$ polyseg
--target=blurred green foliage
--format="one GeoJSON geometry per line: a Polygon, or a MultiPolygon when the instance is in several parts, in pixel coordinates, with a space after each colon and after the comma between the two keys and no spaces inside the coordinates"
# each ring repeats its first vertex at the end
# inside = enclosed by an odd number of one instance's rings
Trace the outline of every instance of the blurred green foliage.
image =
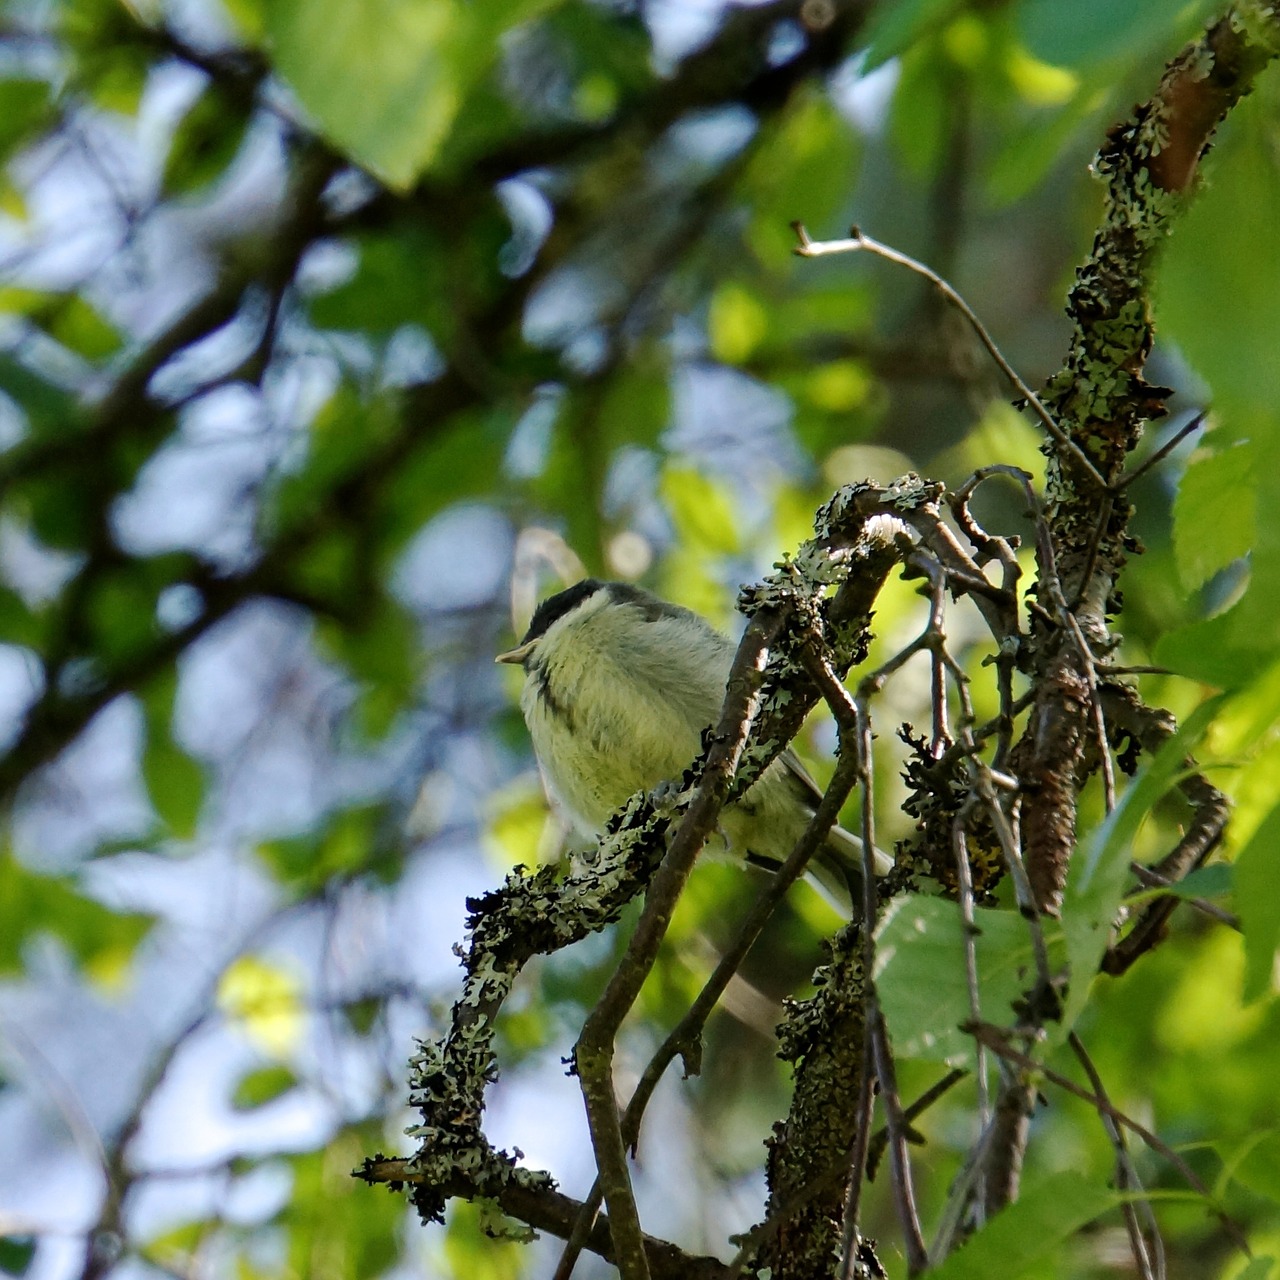
{"type": "MultiPolygon", "coordinates": [[[[1042,471],[1037,438],[969,335],[914,277],[862,259],[795,260],[791,220],[836,237],[852,222],[929,262],[958,286],[1032,386],[1054,372],[1067,338],[1061,303],[1099,209],[1088,159],[1213,8],[1209,3],[902,0],[711,7],[544,0],[485,6],[454,0],[201,0],[16,2],[0,18],[0,651],[7,752],[0,773],[13,830],[0,858],[0,956],[8,1020],[73,988],[95,1015],[82,1046],[48,1032],[41,1059],[12,1049],[26,1116],[45,1114],[44,1057],[86,1098],[117,1193],[78,1202],[89,1276],[108,1237],[121,1272],[345,1278],[408,1273],[501,1280],[550,1272],[550,1253],[498,1239],[486,1210],[459,1204],[443,1232],[418,1230],[400,1197],[355,1186],[347,1172],[376,1149],[403,1150],[403,1060],[445,1017],[466,893],[560,850],[506,685],[490,669],[538,595],[585,570],[645,582],[731,627],[735,590],[797,544],[834,483],[913,468],[955,484],[988,462],[1042,471]],[[132,1150],[169,1069],[203,1035],[225,1034],[238,1057],[210,1093],[257,1132],[226,1124],[200,1209],[138,1210],[167,1176],[132,1150]],[[83,1048],[135,1090],[102,1092],[83,1048]],[[314,1106],[309,1125],[270,1127],[292,1106],[314,1106]],[[261,940],[275,929],[300,953],[283,958],[261,940]]],[[[1280,360],[1280,89],[1273,69],[1224,129],[1158,270],[1156,367],[1177,418],[1207,409],[1209,430],[1134,488],[1144,546],[1124,579],[1123,662],[1171,668],[1142,680],[1148,699],[1194,719],[1195,750],[1238,807],[1221,856],[1234,870],[1197,888],[1240,915],[1244,939],[1183,910],[1168,943],[1121,979],[1076,985],[1069,1010],[1114,1098],[1179,1147],[1262,1252],[1280,1249],[1275,1096],[1280,732],[1280,360]]],[[[671,1233],[713,1247],[756,1217],[761,1143],[788,1096],[770,1036],[784,999],[803,992],[836,916],[804,885],[773,921],[708,1029],[701,1077],[678,1087],[641,1149],[656,1167],[678,1132],[684,1164],[656,1174],[671,1233]]],[[[1093,1112],[1045,1086],[1024,1199],[940,1273],[1075,1278],[1111,1276],[1120,1226],[1110,1145],[1093,1112]]],[[[882,986],[908,1095],[933,1084],[944,1060],[972,1059],[961,928],[948,904],[921,900],[885,924],[882,986]]],[[[1131,856],[1154,859],[1175,843],[1185,811],[1162,799],[1190,738],[1138,778],[1108,822],[1089,795],[1064,947],[1077,958],[1101,954],[1131,856]]],[[[698,991],[756,889],[755,873],[712,863],[697,869],[624,1050],[637,1069],[698,991]]],[[[553,957],[527,975],[501,1024],[502,1066],[516,1082],[549,1081],[620,952],[618,932],[553,957]]],[[[1141,1171],[1161,1195],[1171,1277],[1258,1277],[1174,1172],[1146,1153],[1141,1171]]],[[[975,1093],[962,1084],[918,1121],[921,1216],[934,1224],[975,1131],[975,1093]]],[[[907,833],[898,722],[928,722],[925,670],[912,664],[880,709],[875,820],[887,843],[907,833]]],[[[1029,961],[1019,918],[1005,899],[988,912],[978,953],[993,1017],[1002,1015],[1029,961]]],[[[24,1276],[46,1247],[55,1273],[58,1184],[0,1242],[0,1271],[24,1276]]],[[[877,604],[875,662],[919,632],[926,610],[912,583],[893,581],[877,604]]],[[[961,609],[950,626],[981,716],[996,710],[982,630],[961,609]]],[[[984,488],[977,513],[1001,532],[1026,533],[1015,503],[984,488]]],[[[93,1167],[97,1155],[47,1136],[10,1156],[34,1168],[53,1150],[93,1167]]],[[[798,742],[820,773],[834,741],[819,717],[798,742]]],[[[883,1179],[867,1205],[871,1234],[895,1235],[883,1179]]],[[[51,1104],[70,1133],[81,1121],[66,1099],[51,1104]]]]}

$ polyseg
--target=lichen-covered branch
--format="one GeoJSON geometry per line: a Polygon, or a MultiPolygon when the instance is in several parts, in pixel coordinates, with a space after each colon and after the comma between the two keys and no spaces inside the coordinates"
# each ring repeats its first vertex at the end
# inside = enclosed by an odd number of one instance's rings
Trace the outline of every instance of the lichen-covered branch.
{"type": "MultiPolygon", "coordinates": [[[[581,1204],[548,1185],[533,1186],[518,1178],[489,1183],[473,1177],[461,1176],[439,1188],[448,1195],[469,1199],[480,1197],[491,1199],[505,1214],[536,1229],[563,1238],[568,1237],[581,1211],[581,1204]]],[[[730,1268],[713,1257],[693,1255],[671,1243],[646,1235],[643,1240],[651,1280],[731,1280],[730,1268]]],[[[356,1175],[371,1184],[380,1184],[395,1190],[420,1184],[426,1176],[408,1160],[375,1155],[365,1162],[356,1175]]],[[[590,1249],[610,1262],[615,1260],[608,1220],[602,1216],[596,1219],[586,1238],[590,1249]]]]}

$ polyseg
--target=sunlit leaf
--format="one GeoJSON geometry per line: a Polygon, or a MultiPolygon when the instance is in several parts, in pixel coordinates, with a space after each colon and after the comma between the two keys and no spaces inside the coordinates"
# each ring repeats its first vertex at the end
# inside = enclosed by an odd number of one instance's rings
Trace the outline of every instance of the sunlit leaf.
{"type": "Polygon", "coordinates": [[[435,158],[469,92],[496,55],[503,30],[543,8],[545,0],[525,0],[490,11],[474,10],[454,0],[435,0],[426,6],[409,0],[267,0],[267,28],[278,67],[325,133],[357,161],[393,187],[406,189],[435,158]]]}
{"type": "Polygon", "coordinates": [[[703,473],[689,468],[668,467],[663,474],[661,488],[663,498],[679,536],[684,543],[713,552],[732,555],[740,545],[732,502],[726,487],[703,473]]]}
{"type": "Polygon", "coordinates": [[[712,296],[709,306],[708,323],[709,338],[712,352],[721,361],[732,364],[740,363],[750,356],[764,338],[768,325],[766,311],[760,301],[739,284],[727,283],[718,288],[712,296]]]}
{"type": "Polygon", "coordinates": [[[493,795],[490,801],[489,814],[484,833],[485,847],[497,863],[506,869],[516,865],[537,866],[548,821],[548,808],[542,788],[526,778],[493,795]]]}
{"type": "Polygon", "coordinates": [[[297,1048],[303,1029],[305,1012],[302,1002],[302,985],[294,973],[259,956],[247,955],[236,960],[225,970],[218,984],[218,1005],[225,1015],[257,1046],[272,1056],[284,1056],[297,1048]]]}

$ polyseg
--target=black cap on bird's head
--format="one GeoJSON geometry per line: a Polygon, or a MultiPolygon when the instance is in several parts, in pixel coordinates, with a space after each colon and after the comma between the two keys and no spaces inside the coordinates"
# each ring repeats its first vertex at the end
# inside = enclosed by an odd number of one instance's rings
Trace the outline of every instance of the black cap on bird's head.
{"type": "Polygon", "coordinates": [[[700,628],[706,628],[708,624],[697,615],[679,606],[669,603],[633,584],[586,578],[545,600],[539,605],[519,646],[497,656],[496,661],[503,663],[525,663],[541,639],[555,623],[592,598],[603,592],[609,604],[627,607],[638,612],[639,618],[650,623],[664,619],[679,618],[700,628]]]}
{"type": "Polygon", "coordinates": [[[528,628],[519,646],[497,656],[495,661],[501,663],[524,663],[539,640],[554,623],[607,584],[592,578],[587,578],[542,601],[535,611],[528,628]]]}

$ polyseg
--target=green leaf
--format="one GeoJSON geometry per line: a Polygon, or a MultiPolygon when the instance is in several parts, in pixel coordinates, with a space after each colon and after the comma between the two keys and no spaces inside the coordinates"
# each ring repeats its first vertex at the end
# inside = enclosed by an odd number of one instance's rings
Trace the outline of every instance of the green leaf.
{"type": "Polygon", "coordinates": [[[864,66],[864,73],[872,70],[905,51],[928,30],[936,30],[961,8],[959,0],[901,0],[897,3],[876,6],[865,36],[868,46],[864,66]]]}
{"type": "Polygon", "coordinates": [[[1114,810],[1087,838],[1071,859],[1062,911],[1062,922],[1070,973],[1070,984],[1062,1019],[1052,1033],[1057,1042],[1065,1039],[1083,1010],[1112,930],[1128,880],[1133,842],[1143,821],[1185,768],[1186,758],[1206,731],[1223,701],[1221,697],[1204,701],[1154,757],[1148,760],[1119,800],[1114,810]]]}
{"type": "Polygon", "coordinates": [[[939,42],[933,41],[912,51],[903,58],[901,73],[894,95],[890,119],[890,133],[895,146],[907,169],[918,175],[934,171],[941,159],[953,103],[947,89],[946,59],[939,42]]]}
{"type": "Polygon", "coordinates": [[[0,856],[0,878],[5,886],[0,898],[0,973],[18,973],[22,967],[22,951],[28,939],[43,933],[55,934],[92,977],[107,981],[114,980],[152,926],[151,916],[112,910],[79,892],[74,879],[41,876],[23,867],[7,853],[0,856]]]}
{"type": "Polygon", "coordinates": [[[1232,866],[1225,863],[1216,863],[1210,866],[1201,867],[1192,872],[1182,880],[1161,892],[1185,899],[1196,898],[1209,898],[1225,896],[1233,891],[1235,877],[1232,866]]]}
{"type": "Polygon", "coordinates": [[[186,113],[174,134],[166,161],[162,181],[163,190],[169,194],[191,194],[215,181],[224,173],[239,151],[252,117],[248,108],[220,91],[216,82],[211,82],[186,113]]]}
{"type": "Polygon", "coordinates": [[[358,625],[339,626],[322,619],[317,626],[317,637],[326,650],[334,654],[360,682],[361,687],[357,709],[361,727],[370,738],[379,738],[389,731],[395,718],[410,701],[417,681],[421,651],[417,625],[408,612],[391,599],[381,596],[363,612],[358,625]]]}
{"type": "Polygon", "coordinates": [[[270,1273],[303,1276],[332,1276],[352,1280],[372,1280],[393,1269],[405,1225],[405,1204],[401,1196],[350,1194],[350,1171],[386,1138],[376,1126],[346,1128],[325,1149],[301,1154],[289,1160],[293,1171],[293,1193],[277,1222],[287,1230],[287,1258],[270,1273]]]}
{"type": "Polygon", "coordinates": [[[20,1277],[25,1275],[34,1258],[36,1250],[36,1241],[33,1236],[17,1235],[0,1236],[0,1272],[7,1276],[20,1277]]]}
{"type": "MultiPolygon", "coordinates": [[[[1280,520],[1263,519],[1255,521],[1256,537],[1250,552],[1250,575],[1246,593],[1223,614],[1179,628],[1158,640],[1155,650],[1156,661],[1183,674],[1226,689],[1238,688],[1262,677],[1273,664],[1280,645],[1280,612],[1274,606],[1280,595],[1280,520]]],[[[1253,475],[1258,513],[1280,511],[1280,419],[1255,419],[1254,451],[1257,462],[1253,475]]],[[[1241,497],[1242,506],[1251,506],[1247,490],[1241,497]]]]}
{"type": "Polygon", "coordinates": [[[1244,932],[1246,957],[1245,1000],[1257,999],[1271,990],[1277,952],[1280,948],[1280,806],[1276,806],[1262,822],[1236,860],[1234,867],[1236,890],[1235,903],[1244,932]]]}
{"type": "Polygon", "coordinates": [[[1078,1173],[1066,1170],[1023,1190],[1017,1202],[1002,1210],[955,1253],[928,1274],[932,1280],[1015,1280],[1025,1276],[1044,1277],[1045,1267],[1079,1229],[1122,1201],[1121,1195],[1078,1173]]]}
{"type": "Polygon", "coordinates": [[[220,975],[217,992],[217,1005],[228,1020],[262,1051],[276,1057],[284,1057],[298,1048],[305,1027],[306,1009],[301,980],[292,969],[260,955],[249,954],[238,957],[220,975]]]}
{"type": "Polygon", "coordinates": [[[137,561],[97,574],[93,580],[86,610],[92,633],[95,654],[106,663],[118,663],[132,658],[158,637],[159,629],[156,617],[156,593],[143,567],[137,561]]]}
{"type": "Polygon", "coordinates": [[[451,127],[466,86],[450,52],[463,21],[459,0],[268,0],[267,28],[277,67],[324,133],[353,158],[395,189],[406,190],[430,162],[451,127]]]}
{"type": "Polygon", "coordinates": [[[204,772],[199,763],[180,747],[172,737],[172,713],[177,684],[177,674],[169,669],[142,692],[147,737],[140,765],[152,804],[158,815],[174,835],[185,840],[194,835],[203,802],[205,786],[204,772]]]}
{"type": "Polygon", "coordinates": [[[0,155],[8,155],[15,147],[35,134],[51,117],[51,87],[44,80],[14,78],[0,80],[0,155]]]}
{"type": "MultiPolygon", "coordinates": [[[[851,184],[855,182],[861,157],[860,138],[835,108],[829,95],[815,85],[799,88],[787,110],[779,118],[765,119],[741,186],[751,212],[750,242],[759,260],[773,270],[789,259],[796,242],[789,222],[799,217],[815,235],[825,234],[830,219],[838,215],[851,184]]],[[[793,274],[809,283],[817,278],[813,263],[795,263],[793,274]]],[[[777,300],[771,297],[768,316],[771,329],[778,320],[777,300]]],[[[847,311],[840,326],[846,331],[851,317],[847,311]]]]}
{"type": "Polygon", "coordinates": [[[274,1101],[299,1085],[299,1081],[293,1071],[281,1064],[273,1064],[250,1071],[240,1078],[233,1091],[231,1101],[232,1108],[242,1112],[253,1110],[274,1101]]]}
{"type": "Polygon", "coordinates": [[[265,842],[258,851],[283,884],[302,894],[310,892],[332,877],[348,877],[359,872],[372,871],[386,876],[394,873],[399,864],[399,843],[385,838],[386,809],[383,805],[373,804],[353,808],[333,814],[322,828],[304,835],[265,842]]]}
{"type": "Polygon", "coordinates": [[[1248,434],[1248,417],[1275,405],[1280,397],[1280,375],[1271,338],[1280,330],[1280,221],[1274,214],[1280,203],[1280,160],[1276,160],[1269,106],[1256,94],[1239,104],[1206,162],[1206,179],[1161,256],[1156,275],[1157,316],[1161,334],[1169,334],[1213,389],[1213,410],[1234,438],[1248,434]]]}
{"type": "Polygon", "coordinates": [[[204,773],[199,764],[166,735],[158,734],[149,735],[142,759],[142,772],[153,806],[161,819],[174,835],[183,840],[194,836],[203,802],[205,783],[204,773]]]}
{"type": "Polygon", "coordinates": [[[1280,1132],[1272,1130],[1260,1133],[1252,1133],[1232,1151],[1222,1143],[1216,1144],[1224,1164],[1224,1173],[1250,1190],[1280,1204],[1280,1132]]]}
{"type": "Polygon", "coordinates": [[[47,628],[47,618],[32,611],[20,595],[7,586],[0,585],[0,634],[4,643],[20,645],[39,650],[44,641],[47,628]]]}
{"type": "Polygon", "coordinates": [[[407,324],[417,324],[429,328],[438,336],[449,331],[446,316],[448,292],[444,245],[430,231],[417,227],[397,235],[370,235],[358,241],[359,263],[356,274],[342,285],[311,300],[309,307],[313,322],[320,327],[387,335],[407,324]]]}
{"type": "MultiPolygon", "coordinates": [[[[1268,514],[1280,508],[1280,364],[1275,358],[1273,337],[1280,329],[1280,207],[1280,163],[1274,147],[1273,107],[1260,92],[1244,100],[1234,112],[1206,164],[1206,185],[1187,211],[1160,262],[1155,296],[1161,333],[1169,333],[1212,388],[1218,439],[1250,441],[1252,487],[1242,482],[1179,533],[1179,562],[1201,567],[1196,539],[1208,539],[1205,566],[1242,544],[1250,510],[1268,514]],[[1216,533],[1209,524],[1216,514],[1223,516],[1226,528],[1216,533]],[[1231,492],[1240,505],[1238,513],[1226,510],[1231,492]]],[[[1183,673],[1227,688],[1241,685],[1260,673],[1280,645],[1280,521],[1257,519],[1249,588],[1228,612],[1170,634],[1157,646],[1156,660],[1183,673]]],[[[1232,468],[1242,458],[1216,464],[1232,468]]]]}
{"type": "Polygon", "coordinates": [[[738,283],[730,281],[723,284],[714,292],[710,300],[708,318],[708,332],[711,349],[716,359],[729,364],[741,364],[756,350],[767,333],[768,317],[765,308],[759,300],[738,283]]]}
{"type": "Polygon", "coordinates": [[[1218,571],[1249,552],[1256,538],[1256,450],[1249,442],[1235,442],[1218,451],[1199,453],[1191,460],[1179,484],[1174,504],[1174,547],[1180,577],[1189,590],[1200,586],[1218,571]]]}
{"type": "Polygon", "coordinates": [[[1250,1260],[1247,1266],[1233,1277],[1233,1280],[1269,1280],[1276,1260],[1270,1256],[1257,1256],[1250,1260]]]}
{"type": "Polygon", "coordinates": [[[1195,0],[1191,3],[1170,4],[1168,0],[1127,0],[1119,5],[1113,0],[1075,0],[1068,6],[1057,0],[1025,0],[1017,9],[1023,38],[1036,56],[1058,65],[1081,66],[1127,59],[1151,47],[1171,49],[1192,33],[1203,18],[1217,7],[1213,0],[1195,0]]]}
{"type": "Polygon", "coordinates": [[[394,188],[405,190],[436,160],[464,106],[501,51],[503,33],[546,9],[553,0],[510,0],[502,5],[480,6],[452,0],[267,0],[267,29],[278,71],[287,79],[324,133],[359,163],[394,188]]]}
{"type": "MultiPolygon", "coordinates": [[[[939,898],[900,897],[891,902],[877,931],[876,987],[892,1032],[895,1052],[903,1057],[957,1064],[971,1059],[974,1051],[972,1038],[959,1030],[960,1025],[973,1019],[965,965],[964,924],[958,904],[939,898]]],[[[1032,946],[1026,922],[1017,911],[977,910],[975,943],[981,1017],[997,1023],[1008,1019],[1012,1003],[1035,982],[1032,946]]]]}
{"type": "Polygon", "coordinates": [[[138,109],[150,67],[151,50],[137,37],[136,17],[129,9],[113,0],[77,0],[76,4],[58,6],[55,13],[74,59],[76,89],[87,89],[96,105],[108,111],[134,116],[138,109]]]}
{"type": "Polygon", "coordinates": [[[93,306],[80,295],[66,297],[48,326],[48,332],[64,346],[91,361],[103,360],[120,349],[122,341],[119,331],[93,306]]]}
{"type": "Polygon", "coordinates": [[[733,504],[727,487],[693,468],[671,465],[664,470],[660,484],[660,491],[679,538],[689,548],[728,555],[737,554],[740,544],[733,504]]]}

